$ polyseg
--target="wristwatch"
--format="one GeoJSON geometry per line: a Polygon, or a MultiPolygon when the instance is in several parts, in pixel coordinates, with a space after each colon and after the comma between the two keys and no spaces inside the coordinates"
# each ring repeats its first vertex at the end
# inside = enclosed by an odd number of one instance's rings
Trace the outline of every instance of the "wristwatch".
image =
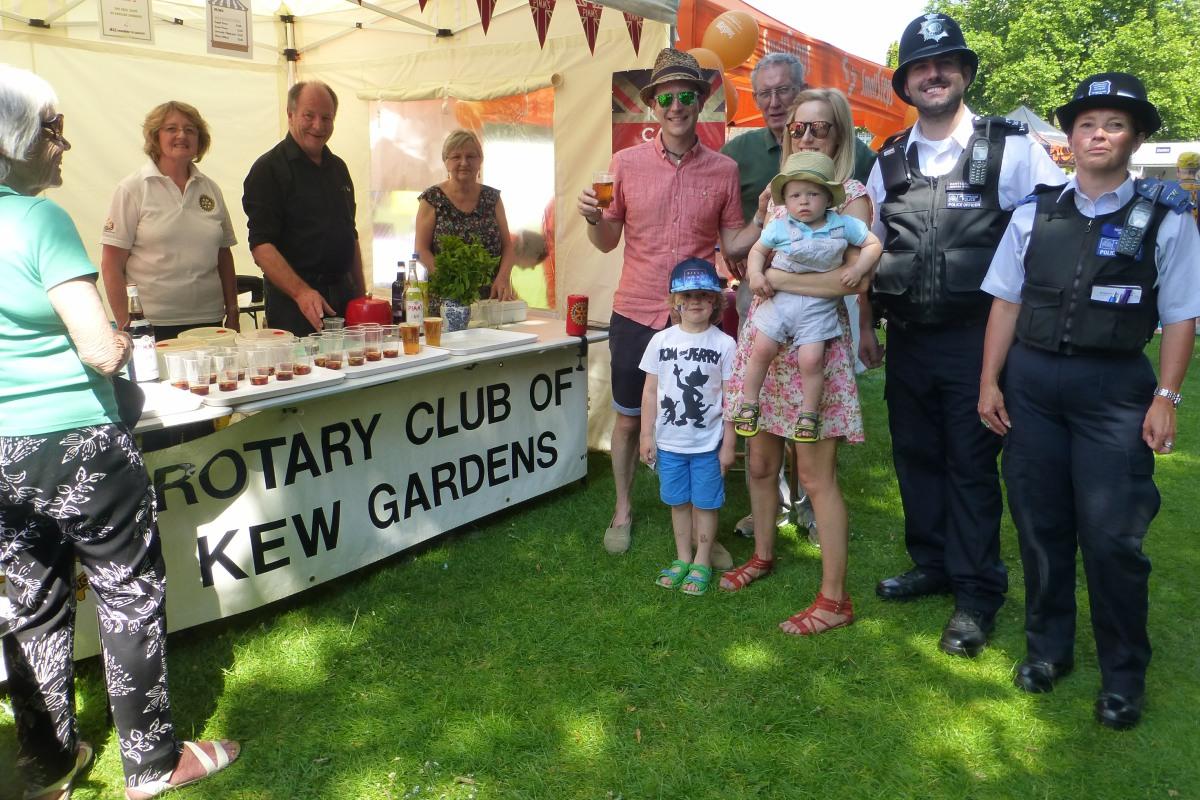
{"type": "Polygon", "coordinates": [[[1174,407],[1178,407],[1182,399],[1182,395],[1178,391],[1174,391],[1161,386],[1159,386],[1154,391],[1154,396],[1164,397],[1170,401],[1174,407]]]}

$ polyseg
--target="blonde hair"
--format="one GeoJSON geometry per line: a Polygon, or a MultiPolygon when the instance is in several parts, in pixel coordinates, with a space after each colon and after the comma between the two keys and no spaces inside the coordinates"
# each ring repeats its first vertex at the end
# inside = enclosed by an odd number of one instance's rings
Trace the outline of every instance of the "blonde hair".
{"type": "Polygon", "coordinates": [[[451,153],[464,147],[470,145],[477,149],[482,159],[483,149],[480,141],[474,132],[463,129],[457,129],[449,134],[444,141],[442,149],[442,160],[446,161],[451,153]]]}
{"type": "MultiPolygon", "coordinates": [[[[790,110],[786,125],[790,126],[795,120],[796,112],[801,105],[808,102],[823,102],[830,108],[833,126],[830,133],[837,143],[836,152],[833,157],[834,167],[834,181],[843,182],[852,176],[855,158],[853,117],[846,95],[838,89],[823,88],[811,89],[804,90],[798,94],[790,110]]],[[[785,129],[781,150],[781,170],[792,150],[792,142],[790,132],[785,129]]]]}
{"type": "Polygon", "coordinates": [[[197,128],[199,140],[195,162],[199,162],[207,152],[211,143],[211,136],[207,125],[196,108],[184,102],[171,100],[154,107],[147,115],[143,123],[144,151],[156,164],[162,155],[159,139],[159,134],[170,112],[177,112],[183,115],[197,128]]]}
{"type": "MultiPolygon", "coordinates": [[[[690,291],[701,291],[713,297],[713,311],[709,319],[710,325],[720,325],[725,305],[725,292],[717,292],[695,289],[690,291]]],[[[674,324],[680,324],[680,316],[676,307],[684,302],[683,298],[684,292],[669,293],[670,318],[674,324]]]]}

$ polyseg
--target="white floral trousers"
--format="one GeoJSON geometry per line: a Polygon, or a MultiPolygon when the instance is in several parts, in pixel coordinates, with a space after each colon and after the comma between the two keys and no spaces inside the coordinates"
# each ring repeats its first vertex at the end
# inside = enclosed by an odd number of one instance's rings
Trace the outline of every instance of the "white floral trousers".
{"type": "Polygon", "coordinates": [[[76,605],[73,564],[78,560],[96,597],[109,702],[118,735],[127,785],[133,786],[171,774],[182,749],[174,734],[167,689],[165,575],[156,523],[153,488],[132,435],[123,425],[100,425],[36,436],[0,437],[0,566],[6,579],[0,603],[0,628],[19,743],[18,765],[29,787],[45,786],[71,770],[77,743],[74,692],[73,640],[76,605]]]}

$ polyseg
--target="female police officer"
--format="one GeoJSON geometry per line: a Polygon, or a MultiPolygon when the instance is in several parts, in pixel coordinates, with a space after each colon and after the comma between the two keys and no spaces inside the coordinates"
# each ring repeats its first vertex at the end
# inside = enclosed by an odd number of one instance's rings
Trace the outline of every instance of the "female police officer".
{"type": "Polygon", "coordinates": [[[1017,670],[1015,684],[1026,692],[1046,692],[1072,669],[1075,613],[1075,549],[1078,544],[1084,564],[1102,679],[1095,710],[1099,723],[1119,730],[1137,725],[1142,711],[1146,667],[1152,654],[1146,630],[1149,563],[1140,546],[1160,503],[1153,479],[1153,452],[1172,452],[1179,392],[1194,343],[1193,319],[1200,314],[1200,239],[1177,184],[1133,180],[1126,169],[1131,154],[1161,123],[1139,79],[1124,73],[1103,73],[1085,79],[1057,114],[1076,159],[1077,173],[1064,187],[1042,187],[1014,212],[982,287],[995,297],[987,328],[978,409],[983,426],[1006,438],[1003,470],[1025,570],[1027,657],[1017,670]],[[1163,327],[1158,381],[1142,351],[1161,319],[1163,327]],[[1004,395],[998,386],[1007,362],[1004,395]]]}

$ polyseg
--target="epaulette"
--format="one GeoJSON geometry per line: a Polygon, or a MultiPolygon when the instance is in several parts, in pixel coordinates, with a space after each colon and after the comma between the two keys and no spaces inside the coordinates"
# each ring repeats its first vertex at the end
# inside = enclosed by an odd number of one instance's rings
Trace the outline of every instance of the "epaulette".
{"type": "Polygon", "coordinates": [[[1045,194],[1053,192],[1060,193],[1065,188],[1066,183],[1057,185],[1039,184],[1035,186],[1031,193],[1026,196],[1016,204],[1019,206],[1036,202],[1039,196],[1045,194]]]}
{"type": "Polygon", "coordinates": [[[887,137],[879,149],[880,152],[890,146],[896,144],[907,136],[911,130],[911,128],[906,128],[887,137]]]}
{"type": "Polygon", "coordinates": [[[977,131],[986,129],[990,126],[994,130],[999,129],[1006,135],[1026,135],[1030,130],[1026,123],[1008,118],[993,116],[976,116],[973,121],[974,126],[977,131]]]}
{"type": "Polygon", "coordinates": [[[1176,213],[1183,214],[1191,211],[1193,205],[1190,198],[1190,193],[1184,190],[1177,182],[1151,178],[1141,178],[1134,181],[1135,193],[1153,201],[1176,213]]]}

